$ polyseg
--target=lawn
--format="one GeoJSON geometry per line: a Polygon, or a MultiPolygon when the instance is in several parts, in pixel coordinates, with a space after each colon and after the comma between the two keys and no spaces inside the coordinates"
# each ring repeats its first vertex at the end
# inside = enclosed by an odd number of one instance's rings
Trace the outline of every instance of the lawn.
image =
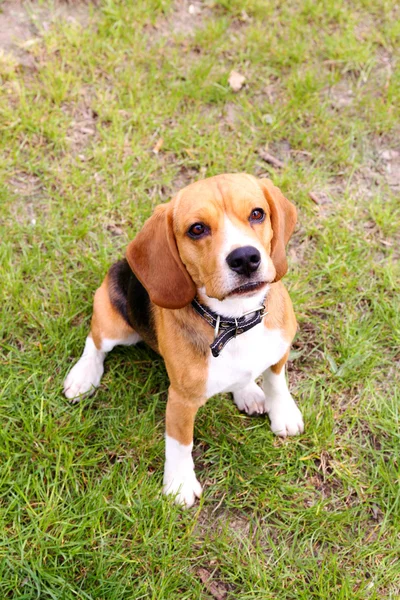
{"type": "Polygon", "coordinates": [[[397,599],[400,595],[399,278],[400,182],[400,9],[394,0],[270,0],[119,0],[24,3],[0,0],[0,216],[1,223],[0,506],[0,599],[81,600],[192,599],[224,600],[397,599]],[[239,171],[270,177],[298,207],[299,222],[289,248],[290,270],[285,278],[300,325],[288,369],[289,386],[305,417],[305,434],[283,441],[273,436],[267,420],[240,415],[229,396],[214,397],[200,412],[196,421],[194,459],[205,496],[186,512],[161,495],[167,379],[162,359],[144,347],[118,348],[109,356],[100,390],[74,407],[61,394],[63,379],[82,350],[90,319],[92,296],[112,262],[123,256],[126,246],[158,203],[164,202],[186,184],[206,176],[239,171]],[[227,82],[233,69],[247,79],[236,93],[227,82]],[[265,162],[266,152],[278,161],[265,162]]]}

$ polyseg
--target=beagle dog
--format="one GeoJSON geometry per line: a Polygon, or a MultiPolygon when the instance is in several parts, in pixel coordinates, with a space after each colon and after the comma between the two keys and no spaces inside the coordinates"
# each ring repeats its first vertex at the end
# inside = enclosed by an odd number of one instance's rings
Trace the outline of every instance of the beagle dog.
{"type": "Polygon", "coordinates": [[[195,474],[192,456],[194,421],[198,410],[214,394],[231,392],[238,409],[250,415],[267,413],[274,433],[283,437],[303,432],[303,418],[288,389],[285,377],[285,365],[297,326],[291,300],[281,281],[287,270],[285,247],[295,227],[297,210],[268,179],[259,179],[246,174],[225,174],[198,181],[184,188],[169,203],[158,206],[136,237],[128,246],[125,258],[112,266],[94,297],[94,311],[83,354],[65,379],[64,390],[67,399],[76,400],[100,386],[105,355],[117,345],[131,345],[143,340],[164,358],[170,382],[166,412],[166,449],[163,492],[174,496],[177,503],[190,507],[203,491],[195,474]],[[255,381],[263,375],[262,387],[255,381]]]}

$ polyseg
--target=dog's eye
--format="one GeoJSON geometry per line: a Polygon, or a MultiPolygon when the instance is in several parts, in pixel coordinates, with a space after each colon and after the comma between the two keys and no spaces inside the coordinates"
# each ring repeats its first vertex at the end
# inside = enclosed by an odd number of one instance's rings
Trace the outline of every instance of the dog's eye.
{"type": "Polygon", "coordinates": [[[253,209],[250,215],[249,220],[251,222],[261,222],[263,221],[265,217],[265,213],[263,209],[261,208],[256,208],[254,209],[253,209]]]}
{"type": "Polygon", "coordinates": [[[191,226],[188,231],[188,235],[194,239],[197,239],[209,233],[209,229],[205,224],[200,222],[201,223],[196,223],[191,226]]]}

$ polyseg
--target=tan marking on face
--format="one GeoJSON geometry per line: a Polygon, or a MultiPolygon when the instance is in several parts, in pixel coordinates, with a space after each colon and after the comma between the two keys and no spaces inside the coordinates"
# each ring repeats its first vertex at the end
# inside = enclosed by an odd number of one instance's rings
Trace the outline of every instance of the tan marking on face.
{"type": "Polygon", "coordinates": [[[102,339],[123,340],[135,333],[133,329],[126,322],[112,304],[109,295],[109,279],[107,274],[102,284],[96,291],[94,298],[93,314],[91,324],[91,330],[90,334],[97,349],[100,350],[102,346],[102,339]]]}
{"type": "Polygon", "coordinates": [[[259,271],[251,280],[273,278],[275,274],[274,268],[269,258],[272,234],[269,212],[269,206],[259,185],[250,177],[240,174],[218,176],[195,183],[182,190],[175,199],[173,211],[174,221],[174,231],[181,259],[186,267],[197,288],[204,287],[208,296],[221,300],[235,288],[249,281],[246,277],[232,272],[226,262],[226,258],[231,251],[238,247],[249,245],[256,247],[261,252],[262,262],[259,271]],[[187,233],[191,225],[198,222],[203,223],[209,228],[210,234],[193,241],[187,233]],[[249,222],[250,213],[256,208],[262,208],[266,216],[262,222],[249,222]]]}

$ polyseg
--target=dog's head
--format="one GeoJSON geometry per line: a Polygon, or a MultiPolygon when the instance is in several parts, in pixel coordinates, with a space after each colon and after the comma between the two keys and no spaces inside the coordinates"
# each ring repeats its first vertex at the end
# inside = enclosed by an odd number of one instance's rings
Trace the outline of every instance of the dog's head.
{"type": "Polygon", "coordinates": [[[283,277],[287,270],[285,247],[294,229],[296,221],[296,209],[268,179],[260,179],[244,174],[228,174],[214,177],[191,184],[178,193],[171,202],[158,206],[136,237],[129,245],[126,256],[130,266],[148,292],[152,302],[159,306],[172,309],[181,308],[192,301],[198,289],[204,289],[207,296],[221,300],[252,295],[283,277]]]}

